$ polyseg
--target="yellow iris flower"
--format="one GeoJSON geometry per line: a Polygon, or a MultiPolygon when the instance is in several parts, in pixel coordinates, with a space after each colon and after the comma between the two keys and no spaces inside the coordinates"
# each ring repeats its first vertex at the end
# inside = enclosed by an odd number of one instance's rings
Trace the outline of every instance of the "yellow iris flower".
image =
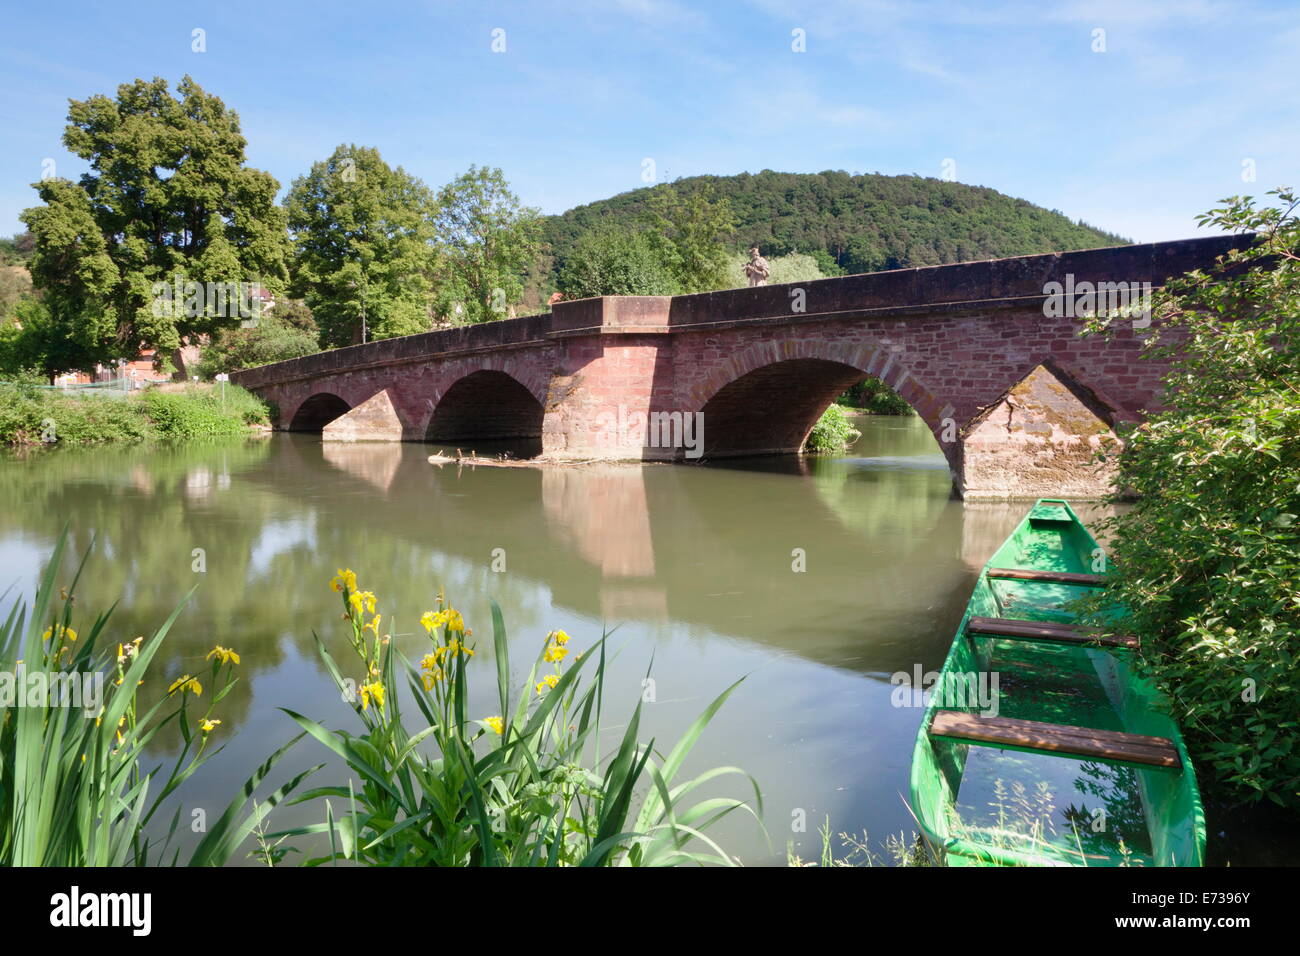
{"type": "Polygon", "coordinates": [[[371,699],[375,701],[377,707],[382,710],[384,706],[384,695],[385,691],[382,683],[377,681],[361,686],[362,706],[363,711],[367,710],[371,699]]]}
{"type": "Polygon", "coordinates": [[[547,690],[552,689],[557,685],[560,679],[558,675],[551,674],[544,677],[536,686],[536,692],[540,695],[547,690]]]}
{"type": "Polygon", "coordinates": [[[230,649],[217,645],[211,650],[204,660],[210,660],[216,657],[221,664],[232,663],[237,665],[241,663],[239,654],[230,649]]]}
{"type": "Polygon", "coordinates": [[[355,591],[357,586],[355,573],[350,569],[339,569],[336,577],[331,580],[330,585],[331,589],[336,592],[340,592],[346,587],[348,591],[355,591]]]}
{"type": "Polygon", "coordinates": [[[201,684],[195,679],[189,675],[184,675],[171,684],[168,689],[168,696],[178,691],[183,692],[187,690],[195,694],[195,696],[200,696],[202,692],[201,684]]]}
{"type": "Polygon", "coordinates": [[[453,608],[449,607],[439,611],[426,611],[421,617],[420,622],[427,632],[431,633],[440,627],[446,626],[450,632],[465,634],[466,630],[461,613],[453,608]]]}
{"type": "Polygon", "coordinates": [[[364,606],[365,611],[371,614],[375,614],[376,604],[376,597],[374,593],[370,591],[356,591],[349,594],[349,602],[356,613],[361,614],[364,606]]]}

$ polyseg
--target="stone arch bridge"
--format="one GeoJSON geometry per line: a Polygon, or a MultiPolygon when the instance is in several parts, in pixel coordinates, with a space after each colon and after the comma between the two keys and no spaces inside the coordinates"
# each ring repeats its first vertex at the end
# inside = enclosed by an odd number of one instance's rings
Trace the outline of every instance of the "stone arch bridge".
{"type": "Polygon", "coordinates": [[[320,432],[326,441],[435,441],[469,448],[498,439],[534,439],[546,457],[561,459],[693,459],[799,452],[813,424],[838,394],[870,375],[896,388],[933,432],[952,470],[956,490],[967,497],[1097,496],[1109,479],[1090,462],[1117,425],[1158,407],[1163,366],[1137,357],[1145,320],[1138,315],[1110,339],[1080,335],[1093,291],[1139,294],[1191,269],[1208,267],[1239,239],[1211,238],[897,270],[799,283],[669,297],[606,297],[559,303],[547,314],[367,343],[237,372],[231,378],[274,403],[279,429],[320,432]]]}

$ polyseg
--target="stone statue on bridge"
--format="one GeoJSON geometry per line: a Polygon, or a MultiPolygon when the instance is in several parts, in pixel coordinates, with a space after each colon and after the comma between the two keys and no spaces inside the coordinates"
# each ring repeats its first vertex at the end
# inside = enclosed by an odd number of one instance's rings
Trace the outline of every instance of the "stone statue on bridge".
{"type": "Polygon", "coordinates": [[[750,249],[750,261],[744,265],[744,272],[748,279],[748,286],[753,287],[765,285],[770,275],[770,270],[767,260],[761,256],[759,248],[755,246],[750,249]]]}

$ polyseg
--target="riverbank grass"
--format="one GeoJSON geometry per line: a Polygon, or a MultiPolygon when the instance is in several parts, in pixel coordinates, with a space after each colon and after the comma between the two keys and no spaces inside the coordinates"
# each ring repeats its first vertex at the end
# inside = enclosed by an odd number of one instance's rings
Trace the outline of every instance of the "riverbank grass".
{"type": "Polygon", "coordinates": [[[245,436],[258,427],[269,426],[269,409],[263,401],[239,386],[227,383],[215,385],[170,385],[150,387],[141,392],[120,392],[113,390],[69,392],[26,384],[0,385],[0,444],[15,446],[48,446],[58,444],[89,444],[245,436]]]}

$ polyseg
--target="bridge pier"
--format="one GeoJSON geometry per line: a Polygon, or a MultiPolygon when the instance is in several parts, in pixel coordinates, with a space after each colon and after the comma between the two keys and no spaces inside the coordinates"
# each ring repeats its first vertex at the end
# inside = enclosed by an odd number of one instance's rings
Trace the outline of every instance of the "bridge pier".
{"type": "Polygon", "coordinates": [[[402,441],[404,436],[404,429],[393,403],[389,389],[385,388],[324,426],[322,430],[322,439],[329,441],[402,441]]]}
{"type": "Polygon", "coordinates": [[[1116,451],[1119,440],[1114,428],[1114,412],[1091,391],[1076,383],[1066,372],[1043,363],[970,421],[962,431],[960,465],[956,478],[961,495],[968,500],[1052,497],[1095,499],[1107,494],[1115,477],[1115,460],[1103,453],[1116,451]]]}

